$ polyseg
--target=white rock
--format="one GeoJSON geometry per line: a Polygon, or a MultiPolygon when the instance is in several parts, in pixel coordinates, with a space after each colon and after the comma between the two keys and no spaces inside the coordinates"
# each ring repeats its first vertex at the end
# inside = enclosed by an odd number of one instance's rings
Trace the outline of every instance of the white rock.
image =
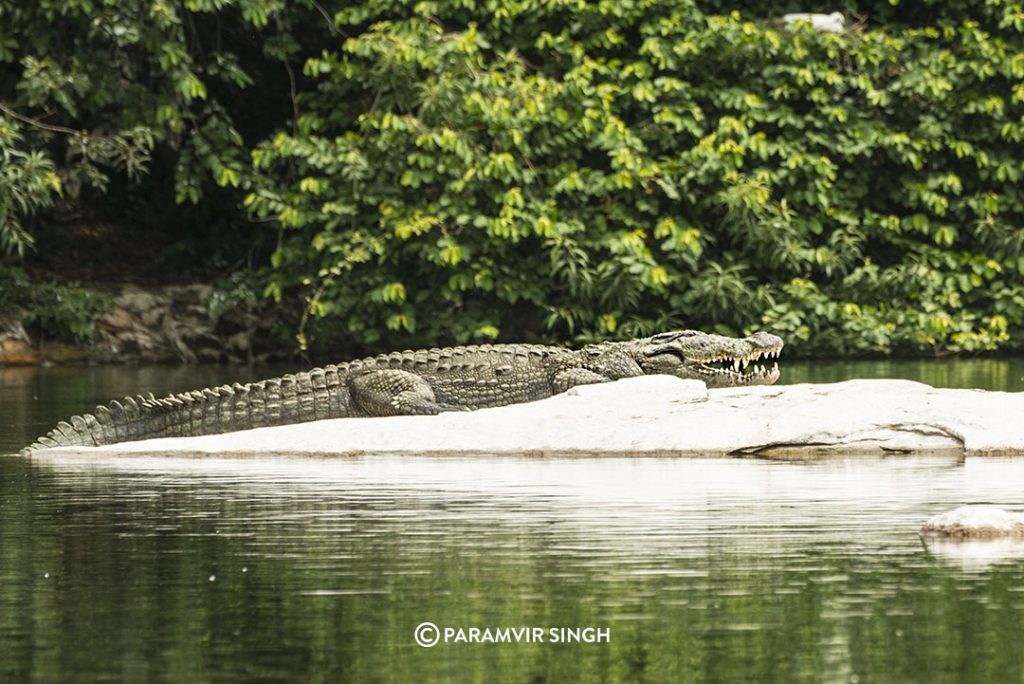
{"type": "Polygon", "coordinates": [[[844,29],[845,19],[843,14],[839,12],[834,12],[829,14],[815,13],[792,13],[783,15],[783,21],[787,27],[791,26],[798,21],[807,21],[811,23],[814,29],[820,32],[839,33],[843,33],[844,29]]]}
{"type": "Polygon", "coordinates": [[[994,506],[984,505],[967,505],[933,517],[926,522],[921,531],[922,535],[960,539],[1006,537],[1024,537],[1024,514],[1007,511],[994,506]]]}
{"type": "Polygon", "coordinates": [[[939,389],[904,380],[854,380],[840,383],[734,388],[707,391],[701,382],[666,376],[646,376],[612,383],[584,386],[543,401],[485,410],[428,416],[339,419],[190,438],[168,438],[96,447],[64,447],[54,451],[93,454],[343,455],[356,454],[526,454],[549,455],[609,454],[650,455],[747,455],[807,457],[824,453],[913,453],[941,451],[954,454],[979,455],[1024,454],[1024,433],[1018,420],[1024,413],[1024,393],[939,389]]]}

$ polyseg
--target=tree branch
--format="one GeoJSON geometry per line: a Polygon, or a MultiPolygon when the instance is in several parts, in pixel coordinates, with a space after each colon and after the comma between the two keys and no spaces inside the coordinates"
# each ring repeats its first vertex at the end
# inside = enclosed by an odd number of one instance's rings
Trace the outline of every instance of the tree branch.
{"type": "Polygon", "coordinates": [[[15,119],[24,123],[47,131],[72,135],[85,135],[84,131],[78,130],[56,125],[48,124],[21,114],[4,103],[0,101],[0,111],[15,119]]]}
{"type": "Polygon", "coordinates": [[[315,0],[313,0],[312,4],[317,11],[323,16],[327,23],[330,32],[334,35],[340,34],[347,38],[349,37],[348,34],[338,28],[333,19],[324,7],[315,0]]]}

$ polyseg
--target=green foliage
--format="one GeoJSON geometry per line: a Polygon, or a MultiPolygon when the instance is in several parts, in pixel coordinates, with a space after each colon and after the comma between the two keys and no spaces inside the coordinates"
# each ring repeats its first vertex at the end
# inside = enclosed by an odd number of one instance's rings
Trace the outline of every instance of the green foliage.
{"type": "Polygon", "coordinates": [[[73,284],[32,283],[24,272],[19,268],[0,267],[0,316],[8,316],[16,318],[26,325],[37,327],[42,337],[49,340],[73,344],[89,343],[95,335],[95,322],[112,307],[113,303],[109,297],[95,291],[73,284]]]}
{"type": "Polygon", "coordinates": [[[54,170],[53,161],[39,150],[23,149],[23,139],[15,122],[7,119],[0,119],[0,252],[24,254],[26,248],[33,244],[32,236],[23,225],[23,217],[32,215],[36,211],[52,206],[55,197],[61,193],[61,182],[54,170]]]}
{"type": "Polygon", "coordinates": [[[207,307],[211,317],[216,318],[238,306],[253,307],[259,298],[260,285],[255,274],[245,271],[238,271],[215,283],[208,300],[207,307]]]}
{"type": "MultiPolygon", "coordinates": [[[[261,106],[257,95],[244,103],[237,98],[255,82],[248,69],[262,69],[264,52],[277,60],[288,60],[294,41],[288,42],[291,20],[281,16],[283,5],[279,0],[188,0],[183,3],[143,0],[104,1],[80,0],[38,0],[31,3],[0,3],[0,193],[0,252],[24,254],[33,241],[25,221],[62,197],[73,208],[84,189],[107,190],[113,173],[133,181],[150,168],[154,150],[161,145],[172,161],[160,172],[173,173],[177,201],[199,203],[209,186],[238,187],[246,161],[242,138],[229,109],[248,110],[251,120],[260,121],[249,108],[261,106]],[[238,51],[248,49],[251,35],[259,35],[262,46],[243,69],[238,51]]],[[[307,15],[313,2],[290,3],[295,15],[307,15]]]]}
{"type": "Polygon", "coordinates": [[[1024,323],[1021,180],[1024,136],[1024,13],[1014,4],[975,2],[905,24],[871,25],[873,6],[859,5],[869,25],[842,35],[818,34],[805,24],[786,31],[768,17],[705,13],[695,3],[663,0],[585,4],[522,2],[407,3],[379,0],[341,10],[334,17],[349,39],[305,62],[305,74],[316,84],[300,95],[298,125],[256,146],[246,205],[257,218],[276,220],[282,231],[268,292],[276,297],[293,286],[307,287],[310,316],[344,321],[348,334],[370,345],[387,336],[463,342],[497,337],[630,335],[676,324],[734,332],[764,327],[779,333],[803,353],[990,351],[1020,337],[1024,323]]]}
{"type": "Polygon", "coordinates": [[[385,346],[512,339],[627,336],[682,325],[735,333],[762,327],[786,336],[793,350],[813,354],[976,352],[1021,345],[1024,337],[1024,35],[1024,8],[1010,1],[974,0],[914,5],[846,0],[840,9],[865,21],[842,35],[816,33],[807,23],[783,29],[772,3],[657,0],[581,3],[522,0],[299,2],[236,0],[94,3],[43,1],[0,10],[0,63],[14,100],[0,100],[0,152],[9,160],[0,176],[0,240],[9,252],[31,242],[23,220],[84,184],[103,187],[105,168],[140,173],[155,149],[172,149],[177,201],[204,203],[209,186],[235,189],[248,216],[277,233],[265,294],[278,299],[299,292],[307,303],[298,334],[300,345],[385,346]]]}

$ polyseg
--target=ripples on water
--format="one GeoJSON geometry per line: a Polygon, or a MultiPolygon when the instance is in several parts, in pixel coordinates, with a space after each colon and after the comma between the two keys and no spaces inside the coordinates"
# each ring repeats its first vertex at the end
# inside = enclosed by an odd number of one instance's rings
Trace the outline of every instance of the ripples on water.
{"type": "Polygon", "coordinates": [[[866,458],[805,462],[695,459],[361,458],[337,459],[194,459],[46,458],[3,460],[1,659],[6,675],[154,676],[175,671],[171,679],[256,675],[302,680],[318,672],[329,680],[581,681],[596,678],[656,681],[767,681],[826,680],[1001,681],[1000,673],[1022,673],[1020,650],[1024,563],[1005,552],[990,558],[927,548],[915,532],[930,514],[967,502],[1022,507],[1024,461],[923,458],[866,458]],[[414,645],[413,628],[425,619],[447,626],[599,626],[611,628],[611,644],[414,645]],[[38,653],[62,654],[52,662],[38,653]]]}

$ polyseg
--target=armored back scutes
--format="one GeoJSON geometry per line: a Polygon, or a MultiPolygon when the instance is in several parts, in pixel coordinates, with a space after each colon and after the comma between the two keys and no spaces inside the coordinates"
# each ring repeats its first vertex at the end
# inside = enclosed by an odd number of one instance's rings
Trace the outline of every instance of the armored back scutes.
{"type": "Polygon", "coordinates": [[[128,397],[97,406],[93,413],[76,416],[64,421],[21,452],[25,456],[38,449],[66,446],[96,446],[159,437],[181,437],[228,432],[298,422],[347,416],[349,401],[337,366],[332,366],[253,383],[227,385],[179,393],[160,398],[150,394],[128,397]]]}

